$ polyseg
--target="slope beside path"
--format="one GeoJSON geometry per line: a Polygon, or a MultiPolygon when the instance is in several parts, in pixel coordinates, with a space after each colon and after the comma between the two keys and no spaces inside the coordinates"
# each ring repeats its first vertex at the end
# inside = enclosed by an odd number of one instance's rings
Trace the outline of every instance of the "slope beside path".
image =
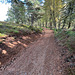
{"type": "Polygon", "coordinates": [[[36,42],[33,43],[35,44],[30,45],[30,47],[26,49],[26,51],[22,53],[21,53],[20,57],[19,57],[10,65],[4,70],[2,71],[0,71],[0,75],[63,75],[62,62],[60,51],[60,48],[57,44],[54,39],[54,34],[52,30],[46,29],[45,30],[45,35],[43,37],[39,38],[40,39],[36,42]]]}

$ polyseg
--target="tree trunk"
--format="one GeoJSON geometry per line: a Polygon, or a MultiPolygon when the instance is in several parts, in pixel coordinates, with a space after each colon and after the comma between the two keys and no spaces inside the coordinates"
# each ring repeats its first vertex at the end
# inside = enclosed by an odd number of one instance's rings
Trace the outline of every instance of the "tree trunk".
{"type": "Polygon", "coordinates": [[[53,19],[53,23],[56,30],[56,24],[55,13],[55,0],[53,0],[53,15],[52,13],[53,19]]]}
{"type": "Polygon", "coordinates": [[[56,25],[55,14],[53,10],[53,23],[56,30],[56,25]]]}
{"type": "Polygon", "coordinates": [[[75,26],[74,24],[74,28],[75,30],[75,26]]]}
{"type": "Polygon", "coordinates": [[[68,26],[68,30],[71,26],[71,16],[70,18],[68,26]]]}
{"type": "Polygon", "coordinates": [[[31,26],[33,26],[34,18],[32,13],[31,18],[31,26]]]}
{"type": "Polygon", "coordinates": [[[43,23],[43,28],[44,26],[44,21],[43,23]]]}
{"type": "Polygon", "coordinates": [[[68,29],[70,28],[71,24],[71,22],[69,22],[68,29]]]}
{"type": "Polygon", "coordinates": [[[50,28],[51,29],[52,29],[52,25],[51,18],[49,18],[50,22],[49,20],[50,28]]]}
{"type": "Polygon", "coordinates": [[[58,29],[60,29],[60,23],[61,21],[59,19],[58,29]]]}
{"type": "Polygon", "coordinates": [[[40,29],[41,27],[41,20],[40,22],[40,29]]]}
{"type": "Polygon", "coordinates": [[[62,30],[65,26],[66,20],[65,18],[63,23],[62,30]]]}
{"type": "Polygon", "coordinates": [[[52,29],[52,22],[50,22],[50,29],[52,29]]]}
{"type": "Polygon", "coordinates": [[[47,19],[46,21],[46,29],[47,27],[47,19]]]}

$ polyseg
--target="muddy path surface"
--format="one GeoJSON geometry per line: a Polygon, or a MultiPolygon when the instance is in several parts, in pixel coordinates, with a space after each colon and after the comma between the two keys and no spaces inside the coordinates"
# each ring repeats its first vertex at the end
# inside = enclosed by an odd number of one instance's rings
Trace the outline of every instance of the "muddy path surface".
{"type": "Polygon", "coordinates": [[[39,40],[34,42],[31,46],[30,44],[30,47],[26,49],[26,51],[21,53],[20,57],[19,57],[10,65],[4,70],[0,71],[0,75],[64,75],[63,73],[62,64],[62,60],[61,56],[60,51],[61,48],[59,47],[55,41],[54,34],[52,30],[45,29],[45,35],[43,37],[39,38],[39,40]]]}

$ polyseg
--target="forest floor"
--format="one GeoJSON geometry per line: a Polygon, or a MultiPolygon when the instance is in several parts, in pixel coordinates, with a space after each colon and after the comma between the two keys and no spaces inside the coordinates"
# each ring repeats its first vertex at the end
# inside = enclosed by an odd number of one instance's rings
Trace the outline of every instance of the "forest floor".
{"type": "MultiPolygon", "coordinates": [[[[27,44],[24,44],[26,37],[22,37],[24,38],[20,41],[18,39],[19,46],[18,44],[16,48],[12,48],[15,46],[9,43],[9,44],[13,46],[9,46],[12,47],[10,48],[16,51],[17,49],[17,51],[21,50],[20,51],[16,58],[14,58],[12,62],[6,66],[5,67],[1,67],[0,74],[1,75],[65,75],[64,72],[64,67],[63,69],[64,65],[64,60],[63,58],[65,57],[61,56],[61,52],[62,48],[59,46],[58,45],[56,41],[55,40],[54,34],[53,30],[45,29],[45,31],[44,35],[41,36],[43,37],[38,36],[37,38],[39,38],[38,40],[31,43],[27,48],[26,50],[24,46],[27,46],[27,44]]],[[[7,55],[9,54],[5,51],[3,52],[7,55]]],[[[33,38],[34,41],[36,38],[33,38]]],[[[29,36],[28,39],[29,40],[30,40],[29,36]]],[[[16,42],[13,43],[16,44],[16,42]]],[[[9,47],[8,49],[10,50],[9,47]]]]}

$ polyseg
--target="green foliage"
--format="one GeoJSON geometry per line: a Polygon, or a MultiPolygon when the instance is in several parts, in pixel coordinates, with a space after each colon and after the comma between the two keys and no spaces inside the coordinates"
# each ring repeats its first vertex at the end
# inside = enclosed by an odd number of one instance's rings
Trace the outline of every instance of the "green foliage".
{"type": "Polygon", "coordinates": [[[9,35],[15,34],[19,34],[21,31],[21,34],[31,34],[31,32],[40,33],[41,33],[43,29],[41,28],[37,28],[27,25],[22,24],[18,24],[12,23],[12,24],[5,22],[4,23],[0,23],[0,37],[2,37],[6,35],[7,35],[11,34],[9,35]]]}
{"type": "Polygon", "coordinates": [[[8,16],[7,21],[14,22],[19,24],[20,23],[24,23],[25,19],[25,6],[24,5],[20,0],[18,4],[17,3],[13,3],[11,4],[11,8],[8,10],[7,15],[8,16]]]}
{"type": "Polygon", "coordinates": [[[28,28],[37,33],[42,33],[42,30],[44,29],[40,28],[36,28],[32,26],[31,26],[28,28]]]}
{"type": "Polygon", "coordinates": [[[5,34],[0,33],[0,35],[1,37],[6,36],[5,34]]]}
{"type": "Polygon", "coordinates": [[[17,30],[12,31],[17,34],[18,33],[20,32],[17,30]]]}
{"type": "Polygon", "coordinates": [[[66,30],[61,29],[57,30],[54,30],[55,34],[55,37],[59,38],[58,39],[63,45],[68,47],[68,48],[71,52],[75,52],[75,31],[70,30],[66,30]]]}
{"type": "Polygon", "coordinates": [[[42,30],[44,29],[40,28],[41,29],[37,28],[35,30],[36,33],[42,33],[42,30]]]}

